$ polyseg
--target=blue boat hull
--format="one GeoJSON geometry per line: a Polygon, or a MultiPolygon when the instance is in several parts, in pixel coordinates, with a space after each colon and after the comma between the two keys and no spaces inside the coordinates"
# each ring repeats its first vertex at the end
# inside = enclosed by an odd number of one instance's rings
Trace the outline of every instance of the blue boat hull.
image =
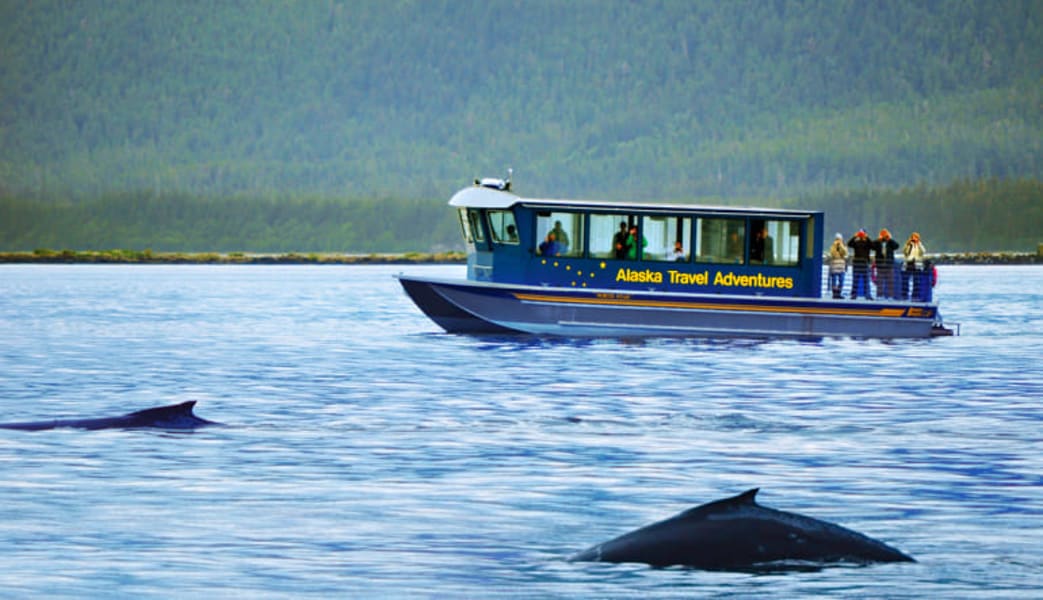
{"type": "Polygon", "coordinates": [[[637,337],[660,336],[721,337],[779,337],[812,338],[842,336],[877,338],[927,338],[938,333],[936,304],[898,301],[851,301],[779,297],[622,291],[603,289],[573,289],[424,278],[400,275],[398,279],[406,292],[426,315],[448,332],[478,334],[518,333],[580,337],[637,337]]]}

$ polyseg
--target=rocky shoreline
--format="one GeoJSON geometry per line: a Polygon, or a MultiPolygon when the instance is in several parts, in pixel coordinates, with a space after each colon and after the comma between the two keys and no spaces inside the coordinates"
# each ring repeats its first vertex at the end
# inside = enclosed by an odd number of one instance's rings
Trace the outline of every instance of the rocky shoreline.
{"type": "Polygon", "coordinates": [[[284,253],[218,253],[214,252],[194,253],[172,253],[115,249],[102,251],[46,250],[37,250],[30,252],[12,252],[0,253],[0,263],[53,263],[76,264],[228,264],[285,265],[303,264],[320,265],[391,264],[453,264],[466,262],[466,255],[461,252],[388,254],[284,253]]]}
{"type": "Polygon", "coordinates": [[[997,253],[981,252],[979,253],[951,253],[929,254],[928,258],[937,265],[1010,265],[1043,264],[1043,252],[1033,253],[995,252],[997,253]]]}
{"type": "MultiPolygon", "coordinates": [[[[285,265],[304,264],[335,265],[390,264],[462,264],[466,262],[466,253],[460,252],[386,254],[289,253],[282,254],[272,253],[172,253],[115,249],[102,251],[46,250],[37,250],[30,252],[0,252],[0,263],[131,264],[230,264],[285,265]]],[[[1001,252],[980,252],[976,253],[943,253],[928,255],[936,265],[1010,265],[1043,264],[1043,252],[1031,253],[1001,252]]]]}

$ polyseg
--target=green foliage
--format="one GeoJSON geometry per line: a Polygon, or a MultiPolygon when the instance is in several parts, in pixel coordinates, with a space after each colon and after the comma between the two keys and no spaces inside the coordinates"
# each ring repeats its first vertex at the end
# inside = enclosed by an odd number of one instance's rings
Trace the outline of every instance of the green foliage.
{"type": "Polygon", "coordinates": [[[162,195],[117,193],[79,201],[44,202],[0,196],[0,250],[14,251],[32,247],[45,254],[52,247],[94,250],[105,248],[147,248],[143,251],[109,250],[128,258],[147,258],[155,250],[161,252],[337,252],[346,253],[403,252],[428,249],[438,251],[463,247],[454,213],[442,202],[390,199],[345,201],[312,196],[253,198],[241,196],[224,199],[183,194],[162,195]]]}
{"type": "Polygon", "coordinates": [[[903,241],[914,231],[920,233],[929,252],[1004,251],[1030,252],[1041,239],[1040,226],[1043,222],[1043,182],[1028,179],[1010,180],[987,179],[983,180],[962,180],[946,186],[932,187],[919,185],[897,189],[863,190],[809,196],[798,199],[792,204],[826,211],[826,233],[837,231],[848,237],[860,228],[865,228],[874,238],[880,228],[887,228],[896,240],[903,241]]]}
{"type": "MultiPolygon", "coordinates": [[[[24,197],[97,198],[129,190],[217,197],[233,194],[442,198],[472,176],[498,174],[513,165],[519,192],[534,196],[685,198],[696,196],[789,196],[835,189],[946,183],[961,178],[1042,178],[1043,3],[1036,0],[761,0],[632,2],[624,0],[376,0],[176,2],[165,0],[37,0],[0,6],[0,191],[24,197]]],[[[270,236],[262,222],[253,237],[270,236]]]]}
{"type": "Polygon", "coordinates": [[[0,3],[0,248],[148,248],[163,251],[337,252],[366,253],[461,249],[457,226],[444,198],[475,176],[499,175],[513,165],[516,191],[525,196],[690,201],[697,198],[776,203],[786,198],[827,209],[829,230],[887,226],[898,234],[917,228],[933,251],[1033,248],[1043,227],[1039,182],[1043,177],[1043,5],[1039,0],[670,0],[639,2],[624,0],[375,0],[172,2],[165,0],[36,0],[0,3]]]}
{"type": "MultiPolygon", "coordinates": [[[[455,213],[442,201],[421,201],[388,198],[377,200],[337,200],[314,196],[286,196],[262,198],[234,197],[225,199],[179,194],[157,195],[125,193],[78,201],[44,202],[0,196],[0,251],[20,251],[32,247],[36,256],[47,257],[59,254],[46,248],[59,247],[72,258],[72,248],[83,251],[116,248],[99,253],[126,262],[148,262],[156,252],[227,252],[232,260],[245,258],[245,253],[291,253],[291,262],[325,262],[320,253],[374,254],[379,253],[404,253],[407,260],[418,258],[417,252],[440,252],[464,249],[455,213]]],[[[827,211],[826,235],[838,230],[848,236],[862,226],[873,233],[885,226],[900,240],[915,230],[921,233],[930,252],[977,251],[1032,251],[1038,242],[1043,215],[1043,182],[1034,179],[992,180],[963,180],[944,186],[917,186],[808,194],[776,204],[827,211]]]]}

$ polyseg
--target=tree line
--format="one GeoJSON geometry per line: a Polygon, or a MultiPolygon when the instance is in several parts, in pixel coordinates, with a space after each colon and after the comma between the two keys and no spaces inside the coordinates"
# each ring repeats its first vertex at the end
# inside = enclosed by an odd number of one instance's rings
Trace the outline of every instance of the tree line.
{"type": "MultiPolygon", "coordinates": [[[[465,249],[455,211],[446,205],[446,198],[408,199],[404,198],[354,199],[301,195],[217,197],[179,193],[120,193],[79,200],[46,201],[0,194],[0,251],[129,249],[162,252],[306,252],[369,253],[442,252],[465,249]]],[[[942,186],[915,185],[909,187],[808,194],[786,199],[701,199],[706,204],[736,203],[825,210],[827,236],[838,230],[846,237],[864,226],[872,235],[885,226],[898,238],[918,230],[931,252],[1034,251],[1041,241],[1039,224],[1043,222],[1043,184],[1038,179],[966,179],[942,186]]],[[[605,199],[624,201],[633,199],[617,194],[605,199]]]]}

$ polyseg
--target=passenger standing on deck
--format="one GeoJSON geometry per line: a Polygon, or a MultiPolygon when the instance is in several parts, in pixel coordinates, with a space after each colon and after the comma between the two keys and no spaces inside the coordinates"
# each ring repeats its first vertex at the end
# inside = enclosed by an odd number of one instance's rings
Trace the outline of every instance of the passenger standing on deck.
{"type": "Polygon", "coordinates": [[[846,265],[847,251],[841,233],[836,233],[834,241],[829,251],[830,255],[829,272],[830,285],[834,299],[838,299],[842,297],[842,292],[846,271],[846,265]]]}
{"type": "Polygon", "coordinates": [[[912,282],[912,299],[916,300],[920,299],[920,277],[924,262],[926,251],[917,232],[913,232],[904,245],[903,252],[905,259],[905,264],[904,275],[902,285],[902,297],[906,299],[910,298],[909,294],[910,282],[912,282]]]}
{"type": "Polygon", "coordinates": [[[893,271],[894,265],[894,252],[899,248],[899,244],[893,239],[887,229],[883,228],[880,232],[879,238],[874,242],[875,260],[877,274],[878,296],[882,298],[895,298],[894,275],[893,271]]]}
{"type": "Polygon", "coordinates": [[[613,242],[613,246],[615,258],[621,260],[626,258],[627,254],[627,241],[628,237],[627,224],[626,222],[621,222],[619,231],[614,235],[613,242]]]}
{"type": "Polygon", "coordinates": [[[632,260],[636,260],[638,256],[638,244],[642,249],[647,246],[647,241],[644,236],[639,234],[637,225],[634,225],[630,227],[629,235],[627,239],[627,259],[632,260]]]}
{"type": "Polygon", "coordinates": [[[851,294],[853,300],[861,295],[867,299],[873,299],[869,288],[868,273],[871,251],[874,245],[869,239],[864,229],[860,229],[853,238],[848,241],[847,245],[853,249],[852,269],[853,275],[851,294]]]}

